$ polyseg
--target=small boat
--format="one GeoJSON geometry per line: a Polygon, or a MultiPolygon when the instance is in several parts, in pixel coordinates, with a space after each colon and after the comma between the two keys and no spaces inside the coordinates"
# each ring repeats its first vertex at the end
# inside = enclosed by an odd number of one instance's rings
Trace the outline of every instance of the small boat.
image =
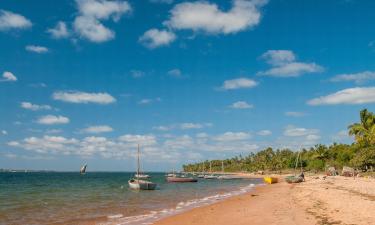
{"type": "Polygon", "coordinates": [[[194,178],[190,177],[179,177],[175,176],[177,177],[168,177],[166,178],[167,182],[178,182],[182,183],[189,182],[197,182],[198,180],[194,178]]]}
{"type": "Polygon", "coordinates": [[[221,175],[217,177],[217,179],[226,180],[241,179],[242,179],[244,178],[240,176],[230,175],[221,175]]]}
{"type": "Polygon", "coordinates": [[[87,168],[87,164],[86,164],[80,168],[80,174],[85,174],[87,168]]]}
{"type": "Polygon", "coordinates": [[[128,182],[130,189],[139,190],[155,190],[157,185],[157,184],[150,181],[143,180],[139,179],[142,177],[140,173],[140,154],[139,145],[138,145],[137,164],[137,174],[136,172],[135,178],[130,179],[128,182]]]}
{"type": "Polygon", "coordinates": [[[204,178],[205,175],[204,174],[200,174],[196,177],[200,178],[204,178]]]}
{"type": "Polygon", "coordinates": [[[172,173],[169,173],[164,176],[166,177],[176,177],[176,174],[172,173]]]}
{"type": "Polygon", "coordinates": [[[141,178],[146,179],[151,178],[151,176],[146,174],[135,174],[136,179],[137,178],[141,178]]]}
{"type": "Polygon", "coordinates": [[[303,177],[299,176],[287,176],[286,178],[285,176],[285,181],[288,183],[299,183],[303,181],[303,177]]]}
{"type": "Polygon", "coordinates": [[[269,184],[278,183],[278,178],[274,177],[264,177],[263,180],[264,178],[264,182],[269,184]]]}
{"type": "Polygon", "coordinates": [[[219,177],[212,175],[204,175],[204,177],[202,178],[207,179],[216,179],[219,177]]]}
{"type": "Polygon", "coordinates": [[[136,190],[155,190],[157,184],[150,181],[136,179],[132,179],[128,181],[128,183],[130,188],[136,190]]]}

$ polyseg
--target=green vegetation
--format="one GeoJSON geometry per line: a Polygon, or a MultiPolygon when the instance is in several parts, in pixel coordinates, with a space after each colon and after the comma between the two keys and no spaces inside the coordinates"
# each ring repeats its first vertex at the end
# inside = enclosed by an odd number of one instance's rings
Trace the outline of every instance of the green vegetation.
{"type": "MultiPolygon", "coordinates": [[[[348,127],[348,134],[355,137],[355,142],[351,144],[339,144],[335,143],[329,146],[323,145],[317,145],[308,149],[304,149],[300,150],[300,155],[301,163],[305,170],[314,171],[323,171],[329,166],[333,166],[339,169],[345,166],[350,166],[365,171],[372,170],[375,166],[375,114],[370,112],[366,108],[360,112],[360,123],[354,123],[348,127]]],[[[241,156],[223,160],[225,172],[246,171],[252,172],[257,171],[272,171],[277,172],[294,168],[298,153],[289,149],[276,149],[268,148],[256,153],[251,153],[246,157],[241,156]]],[[[210,161],[207,161],[193,164],[183,165],[184,172],[195,172],[208,171],[209,167],[210,161]]],[[[221,171],[222,165],[222,160],[211,160],[212,171],[221,171]]]]}

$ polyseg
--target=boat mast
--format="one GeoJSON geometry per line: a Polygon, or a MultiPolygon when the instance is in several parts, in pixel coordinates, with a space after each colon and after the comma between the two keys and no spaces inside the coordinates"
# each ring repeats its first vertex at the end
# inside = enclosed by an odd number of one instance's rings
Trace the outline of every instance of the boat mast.
{"type": "Polygon", "coordinates": [[[224,173],[224,161],[222,159],[222,173],[224,173]]]}
{"type": "Polygon", "coordinates": [[[212,173],[212,162],[210,160],[210,173],[212,173]]]}
{"type": "Polygon", "coordinates": [[[140,166],[140,154],[139,145],[138,143],[137,156],[137,180],[139,180],[140,166]]]}

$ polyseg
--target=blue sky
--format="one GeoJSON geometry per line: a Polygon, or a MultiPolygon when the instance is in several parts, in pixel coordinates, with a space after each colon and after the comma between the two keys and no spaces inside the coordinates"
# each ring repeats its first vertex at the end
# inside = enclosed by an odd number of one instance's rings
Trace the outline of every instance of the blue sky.
{"type": "Polygon", "coordinates": [[[146,170],[166,170],[180,167],[183,163],[248,154],[269,146],[295,149],[312,146],[318,143],[351,142],[345,131],[348,124],[358,121],[358,113],[363,107],[375,112],[375,30],[373,26],[375,2],[350,0],[318,1],[269,0],[198,1],[156,0],[131,1],[81,0],[52,1],[42,0],[32,1],[6,0],[0,2],[0,150],[0,168],[11,168],[74,170],[87,161],[91,170],[134,170],[134,155],[137,143],[141,144],[143,165],[146,170]]]}

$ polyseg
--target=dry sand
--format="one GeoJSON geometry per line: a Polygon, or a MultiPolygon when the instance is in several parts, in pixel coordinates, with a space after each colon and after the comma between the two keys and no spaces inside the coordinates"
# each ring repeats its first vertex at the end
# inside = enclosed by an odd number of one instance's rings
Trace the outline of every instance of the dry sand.
{"type": "Polygon", "coordinates": [[[253,191],[244,195],[236,196],[220,202],[211,205],[193,209],[184,213],[169,217],[156,222],[155,225],[246,225],[269,225],[273,224],[282,225],[331,225],[335,224],[348,225],[375,225],[375,179],[370,179],[362,178],[328,177],[324,180],[322,176],[318,179],[314,177],[307,177],[306,182],[298,184],[288,184],[284,182],[276,184],[258,187],[253,191]]]}

